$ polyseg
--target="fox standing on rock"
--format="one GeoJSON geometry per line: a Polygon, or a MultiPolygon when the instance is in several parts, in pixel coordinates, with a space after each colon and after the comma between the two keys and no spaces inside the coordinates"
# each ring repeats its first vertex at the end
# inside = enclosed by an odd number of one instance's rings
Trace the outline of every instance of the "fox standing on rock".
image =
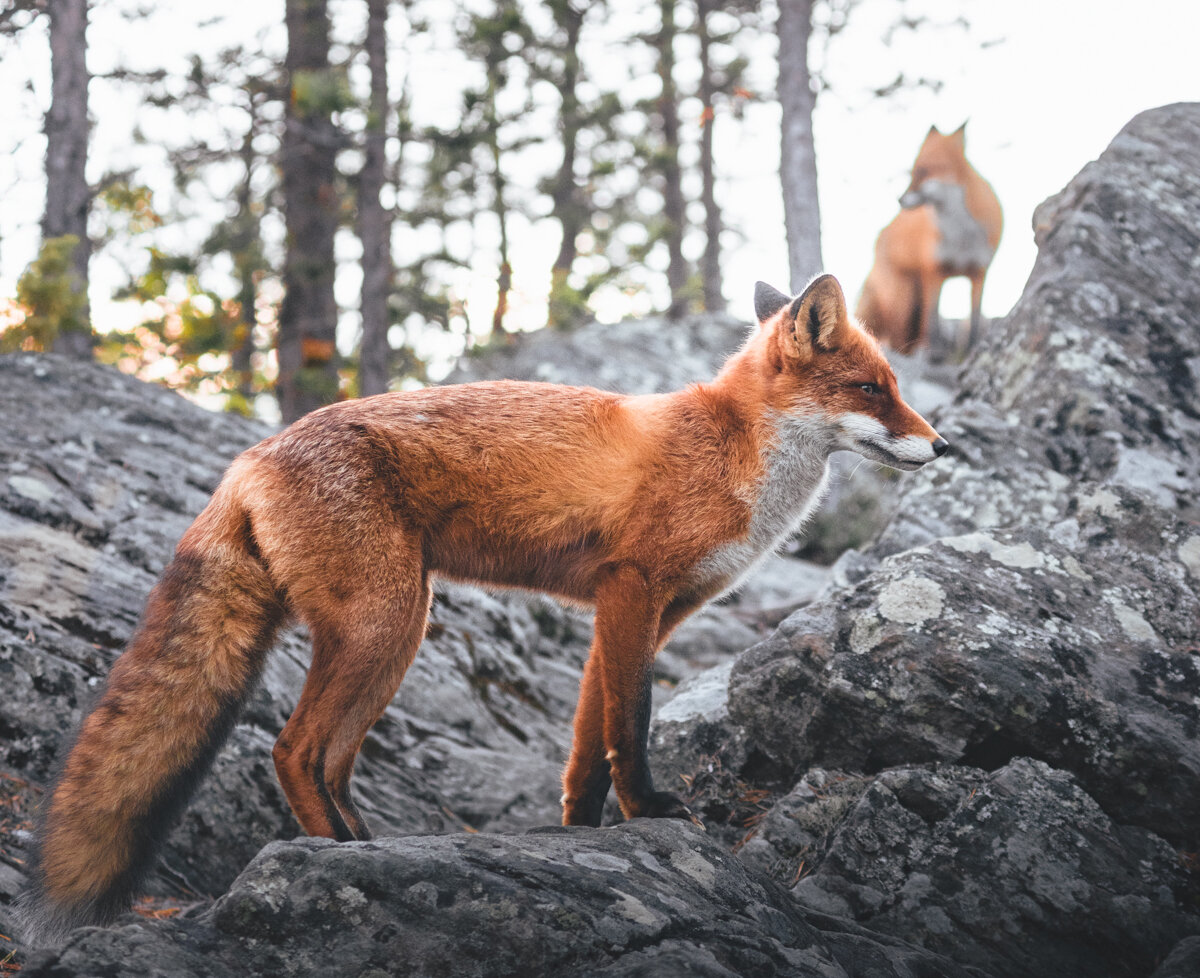
{"type": "Polygon", "coordinates": [[[1003,225],[1002,210],[993,188],[965,158],[965,124],[949,135],[931,127],[913,164],[910,185],[900,199],[902,210],[880,233],[875,244],[875,260],[863,287],[856,313],[864,325],[889,346],[906,353],[927,344],[937,327],[939,298],[946,279],[965,275],[971,282],[971,314],[967,348],[972,347],[979,339],[983,282],[1000,240],[1003,225]]]}
{"type": "Polygon", "coordinates": [[[585,388],[501,381],[380,395],[317,410],[239,456],[176,550],[93,712],[86,719],[47,804],[26,912],[31,942],[54,942],[75,926],[109,922],[126,907],[167,832],[229,732],[282,622],[291,615],[307,624],[313,639],[313,659],[299,703],[273,749],[277,772],[291,807],[306,833],[345,841],[371,837],[350,792],[351,771],[364,736],[393,697],[424,636],[434,577],[543,591],[595,607],[594,639],[583,677],[562,801],[564,824],[598,826],[611,782],[625,817],[693,817],[679,797],[654,789],[646,757],[652,660],[677,624],[709,599],[729,589],[804,519],[820,499],[830,453],[843,448],[898,468],[915,469],[945,453],[948,444],[899,397],[894,376],[876,342],[849,318],[838,281],[826,274],[793,299],[759,282],[754,298],[760,326],[711,382],[664,395],[626,396],[585,388]]]}

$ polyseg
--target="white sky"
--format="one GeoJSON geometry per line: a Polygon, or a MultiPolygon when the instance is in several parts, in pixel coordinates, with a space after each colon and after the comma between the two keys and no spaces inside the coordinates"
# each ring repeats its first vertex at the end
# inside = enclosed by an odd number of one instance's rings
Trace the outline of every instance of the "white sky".
{"type": "MultiPolygon", "coordinates": [[[[944,22],[965,14],[971,27],[900,32],[889,49],[879,40],[899,8],[893,0],[862,0],[848,27],[829,47],[831,89],[819,97],[816,126],[825,267],[839,277],[853,300],[869,266],[875,235],[894,216],[915,153],[930,123],[951,130],[967,119],[967,156],[996,189],[1005,210],[1005,234],[985,287],[985,314],[1002,315],[1019,295],[1035,254],[1030,227],[1033,208],[1100,153],[1124,123],[1141,110],[1169,102],[1200,99],[1195,47],[1200,34],[1200,5],[1186,0],[1142,0],[1134,6],[1109,0],[911,0],[908,9],[944,22]],[[908,74],[943,81],[941,92],[916,90],[879,102],[864,93],[891,80],[901,67],[908,74]]],[[[742,123],[720,114],[715,125],[720,201],[732,232],[726,236],[723,268],[726,294],[734,314],[750,319],[753,282],[760,277],[787,289],[786,258],[778,183],[778,107],[751,103],[742,123]]],[[[35,253],[42,202],[40,116],[48,98],[48,56],[39,31],[0,61],[0,296],[12,296],[20,271],[35,253]]],[[[90,35],[89,67],[100,73],[119,62],[180,67],[197,42],[195,6],[178,0],[162,0],[151,23],[130,25],[98,6],[90,35]]],[[[528,327],[542,321],[550,264],[557,246],[557,225],[517,221],[513,231],[516,275],[513,317],[528,327]]],[[[230,12],[228,22],[205,28],[206,47],[257,37],[278,50],[282,45],[282,1],[212,0],[202,8],[204,19],[230,12]]],[[[93,178],[109,167],[136,159],[127,143],[135,102],[100,84],[93,85],[93,178]]],[[[455,67],[439,55],[425,55],[409,62],[420,97],[453,92],[455,67]]],[[[495,263],[484,260],[458,285],[468,297],[473,325],[487,321],[494,296],[495,263]]],[[[122,317],[105,299],[124,274],[116,257],[93,267],[93,306],[99,326],[122,317]]],[[[605,30],[620,35],[651,25],[643,4],[613,2],[614,18],[605,30]]],[[[773,44],[769,39],[751,70],[751,83],[763,89],[773,84],[773,44]]],[[[964,315],[968,305],[966,282],[949,283],[943,297],[943,314],[964,315]]],[[[337,284],[340,302],[355,305],[358,276],[348,267],[337,284]]],[[[360,3],[334,0],[348,32],[357,30],[360,3]]],[[[619,70],[646,73],[643,53],[619,70]]],[[[347,260],[355,256],[354,240],[344,235],[340,250],[347,260]]],[[[352,311],[342,331],[353,333],[352,311]]],[[[696,125],[684,106],[684,125],[696,125]]]]}

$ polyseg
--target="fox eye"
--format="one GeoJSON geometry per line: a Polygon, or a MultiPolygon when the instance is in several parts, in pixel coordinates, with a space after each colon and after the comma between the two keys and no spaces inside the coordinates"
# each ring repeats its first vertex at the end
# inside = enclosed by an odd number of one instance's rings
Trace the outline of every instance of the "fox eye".
{"type": "Polygon", "coordinates": [[[874,396],[880,393],[880,389],[875,383],[865,383],[858,385],[863,392],[869,396],[874,396]]]}

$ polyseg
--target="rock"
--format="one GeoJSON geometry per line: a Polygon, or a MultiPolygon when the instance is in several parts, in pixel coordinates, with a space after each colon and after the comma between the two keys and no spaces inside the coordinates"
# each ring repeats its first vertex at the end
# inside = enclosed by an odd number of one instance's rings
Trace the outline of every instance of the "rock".
{"type": "Polygon", "coordinates": [[[822,859],[808,853],[810,867],[793,891],[800,903],[912,941],[1002,978],[1021,978],[1033,974],[1144,975],[1185,935],[1200,933],[1200,919],[1188,902],[1188,877],[1173,849],[1149,831],[1113,823],[1071,776],[1030,759],[1018,759],[993,773],[949,768],[888,770],[870,781],[847,809],[822,859]]]}
{"type": "Polygon", "coordinates": [[[570,976],[807,976],[893,978],[915,974],[953,978],[980,974],[895,939],[875,938],[850,924],[830,924],[822,914],[808,915],[772,883],[752,876],[739,861],[686,822],[638,820],[610,830],[552,828],[525,835],[486,834],[392,839],[338,845],[327,840],[307,839],[268,845],[212,909],[189,919],[133,922],[106,930],[80,930],[61,952],[33,957],[22,973],[33,978],[119,973],[125,978],[163,975],[253,978],[284,973],[340,975],[570,976]]]}
{"type": "Polygon", "coordinates": [[[1006,320],[993,325],[980,349],[966,365],[955,402],[939,415],[938,428],[954,448],[953,464],[915,475],[879,544],[887,553],[941,537],[1035,518],[1054,523],[1066,484],[1082,481],[1106,482],[1149,493],[1158,504],[1194,521],[1200,513],[1195,487],[1200,473],[1200,333],[1196,319],[1200,290],[1195,264],[1200,228],[1200,112],[1193,102],[1148,111],[1131,120],[1103,154],[1034,214],[1034,230],[1040,253],[1022,296],[1006,320]]]}
{"type": "Polygon", "coordinates": [[[1199,615],[1198,578],[1181,557],[1200,547],[1200,533],[1145,498],[1114,487],[1063,498],[1064,510],[1075,514],[1050,527],[1030,526],[947,537],[888,558],[864,581],[788,617],[775,634],[740,657],[731,674],[728,711],[783,775],[813,765],[868,772],[899,764],[937,760],[995,769],[1017,755],[1037,757],[1073,773],[1118,821],[1149,827],[1181,845],[1200,823],[1200,710],[1200,657],[1194,648],[1199,615]]]}
{"type": "Polygon", "coordinates": [[[505,344],[480,347],[468,352],[444,380],[446,384],[498,379],[511,379],[550,382],[642,394],[681,389],[689,383],[711,379],[725,358],[740,346],[751,326],[727,316],[690,316],[674,323],[658,317],[607,324],[591,323],[570,331],[543,330],[513,335],[505,344]]]}
{"type": "Polygon", "coordinates": [[[954,449],[949,457],[900,481],[893,513],[874,544],[837,559],[829,589],[735,661],[723,696],[718,683],[703,692],[709,710],[666,716],[651,732],[682,763],[698,761],[674,745],[703,743],[713,751],[698,760],[722,777],[699,780],[697,809],[734,814],[749,825],[710,826],[710,832],[738,840],[743,858],[785,882],[816,869],[796,890],[823,906],[999,973],[1147,974],[1178,939],[1200,925],[1194,852],[1200,847],[1200,514],[1194,487],[1200,480],[1200,283],[1195,262],[1200,238],[1200,105],[1179,105],[1144,113],[1035,218],[1040,254],[1021,301],[964,368],[960,393],[933,420],[954,449]],[[894,859],[853,847],[893,831],[894,859]],[[760,797],[756,813],[720,803],[734,791],[760,797]],[[1051,883],[1019,868],[1045,866],[1051,883]],[[911,772],[939,761],[936,775],[911,772]]]}
{"type": "Polygon", "coordinates": [[[1200,937],[1191,937],[1179,942],[1159,968],[1155,970],[1151,978],[1192,978],[1200,973],[1200,937]]]}
{"type": "MultiPolygon", "coordinates": [[[[747,597],[706,612],[659,675],[678,692],[661,707],[650,747],[659,780],[683,785],[710,827],[637,822],[614,829],[503,834],[557,819],[556,784],[587,639],[587,620],[549,604],[447,588],[438,594],[430,636],[400,694],[364,746],[355,787],[378,831],[453,833],[338,846],[317,840],[269,841],[294,834],[266,755],[300,688],[305,658],[303,635],[287,636],[212,776],[169,845],[154,888],[172,895],[221,893],[259,845],[270,842],[224,897],[167,920],[130,919],[115,929],[78,931],[61,953],[35,955],[25,967],[33,975],[416,974],[1011,976],[1043,973],[1178,978],[1194,970],[1200,921],[1196,860],[1200,801],[1200,507],[1192,491],[1200,474],[1200,277],[1200,106],[1173,106],[1140,116],[1037,219],[1041,251],[1024,298],[964,368],[962,390],[936,421],[955,454],[885,488],[876,542],[839,559],[770,636],[778,607],[747,597]],[[764,638],[730,663],[737,645],[764,638]]],[[[102,368],[18,354],[0,363],[0,637],[6,711],[0,718],[0,928],[5,934],[36,794],[99,678],[131,629],[150,583],[230,456],[263,429],[205,413],[102,368]]],[[[665,387],[707,375],[701,361],[734,336],[731,324],[697,322],[683,327],[623,325],[519,339],[505,355],[548,378],[651,390],[661,363],[665,387]],[[627,383],[614,355],[621,342],[643,361],[627,383]]],[[[762,580],[800,581],[784,558],[762,580]]]]}

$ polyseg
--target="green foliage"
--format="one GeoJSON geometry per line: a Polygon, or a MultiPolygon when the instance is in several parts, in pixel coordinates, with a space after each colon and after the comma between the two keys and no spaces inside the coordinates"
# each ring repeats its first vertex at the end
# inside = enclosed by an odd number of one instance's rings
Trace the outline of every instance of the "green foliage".
{"type": "Polygon", "coordinates": [[[129,235],[143,234],[163,225],[163,218],[155,209],[152,191],[147,186],[131,183],[127,177],[121,176],[103,180],[103,188],[98,198],[109,216],[108,236],[118,233],[129,235]]]}
{"type": "Polygon", "coordinates": [[[243,310],[238,303],[202,286],[196,256],[169,253],[149,246],[146,269],[115,293],[115,298],[138,302],[146,317],[130,330],[115,330],[101,335],[96,358],[138,376],[163,380],[171,386],[193,394],[219,398],[226,409],[252,415],[254,394],[269,387],[260,355],[258,368],[251,367],[251,354],[256,348],[252,310],[243,310]],[[241,366],[235,364],[235,350],[247,353],[241,366]]]}
{"type": "Polygon", "coordinates": [[[86,319],[87,297],[81,289],[71,260],[80,240],[73,234],[45,240],[38,256],[24,271],[17,284],[16,300],[25,312],[24,320],[5,329],[0,335],[0,351],[7,352],[20,349],[47,351],[53,349],[55,340],[62,333],[90,330],[90,326],[86,319]]]}
{"type": "Polygon", "coordinates": [[[318,70],[296,70],[292,76],[292,98],[298,117],[325,117],[352,107],[356,104],[345,70],[330,68],[318,70]]]}
{"type": "Polygon", "coordinates": [[[554,329],[569,330],[583,324],[592,317],[588,305],[588,292],[572,286],[563,270],[554,269],[548,303],[548,325],[554,329]]]}

